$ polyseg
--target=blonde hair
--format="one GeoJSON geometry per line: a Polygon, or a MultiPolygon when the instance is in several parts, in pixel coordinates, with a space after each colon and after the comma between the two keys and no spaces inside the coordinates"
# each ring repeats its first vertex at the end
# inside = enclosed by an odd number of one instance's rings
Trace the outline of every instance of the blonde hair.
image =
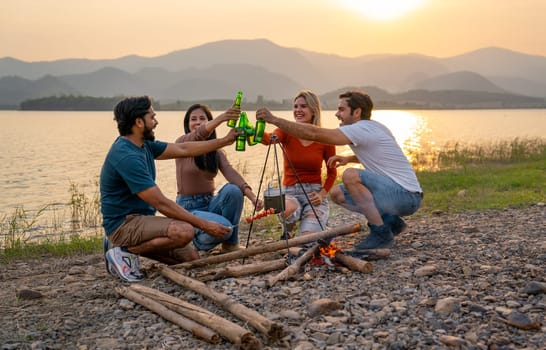
{"type": "Polygon", "coordinates": [[[308,106],[311,110],[313,114],[313,118],[311,122],[313,124],[320,127],[321,125],[321,113],[320,100],[316,94],[309,90],[301,90],[295,97],[293,101],[295,102],[299,97],[303,97],[305,100],[308,106]]]}

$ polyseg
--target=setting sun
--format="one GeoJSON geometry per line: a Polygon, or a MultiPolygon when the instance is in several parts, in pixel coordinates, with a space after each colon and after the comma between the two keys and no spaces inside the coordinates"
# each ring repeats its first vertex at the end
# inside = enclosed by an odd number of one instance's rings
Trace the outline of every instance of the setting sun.
{"type": "Polygon", "coordinates": [[[360,12],[365,16],[371,19],[378,20],[390,20],[398,18],[414,10],[423,4],[424,0],[344,0],[345,3],[349,8],[354,9],[360,12]]]}

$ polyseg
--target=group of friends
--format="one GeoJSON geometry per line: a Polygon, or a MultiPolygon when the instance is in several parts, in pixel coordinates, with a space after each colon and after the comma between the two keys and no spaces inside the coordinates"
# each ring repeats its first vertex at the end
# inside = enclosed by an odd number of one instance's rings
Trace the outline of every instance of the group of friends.
{"type": "MultiPolygon", "coordinates": [[[[141,281],[145,276],[140,272],[138,256],[145,256],[167,264],[175,264],[199,259],[199,250],[206,251],[219,247],[222,253],[239,249],[239,223],[246,197],[257,211],[263,209],[264,203],[240,174],[230,164],[222,148],[233,143],[240,132],[234,127],[221,139],[216,136],[216,128],[224,122],[238,119],[242,110],[232,107],[214,118],[207,105],[193,104],[186,112],[183,123],[184,134],[172,143],[155,140],[154,130],[158,124],[150,97],[127,97],[114,107],[114,116],[119,134],[106,156],[100,175],[101,208],[105,233],[104,244],[106,268],[112,275],[129,282],[141,281]],[[163,194],[156,183],[155,160],[176,159],[177,200],[172,200],[163,194]],[[214,178],[220,173],[225,177],[228,183],[217,191],[214,178]]],[[[321,110],[319,98],[311,90],[298,92],[293,101],[294,122],[277,117],[267,107],[256,110],[256,117],[276,126],[274,131],[264,134],[262,144],[280,143],[284,149],[282,190],[285,195],[283,211],[278,214],[286,230],[281,235],[285,238],[321,231],[326,227],[329,215],[329,199],[341,206],[365,216],[370,233],[354,246],[350,253],[357,256],[371,249],[392,247],[395,237],[407,227],[402,217],[413,214],[421,205],[423,193],[415,173],[389,129],[372,118],[373,103],[369,95],[361,91],[348,91],[340,94],[335,115],[341,123],[337,129],[321,128],[321,110]],[[341,176],[342,184],[336,185],[337,167],[359,162],[364,168],[348,167],[341,176]],[[336,155],[336,145],[348,145],[354,154],[347,156],[336,155]],[[323,180],[323,164],[327,169],[323,180]]]]}

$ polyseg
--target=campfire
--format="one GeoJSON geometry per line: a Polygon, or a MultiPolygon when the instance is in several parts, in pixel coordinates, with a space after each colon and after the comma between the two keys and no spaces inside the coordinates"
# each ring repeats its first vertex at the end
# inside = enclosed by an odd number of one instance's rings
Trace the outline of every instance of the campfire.
{"type": "Polygon", "coordinates": [[[341,248],[337,246],[332,242],[326,245],[319,245],[318,254],[315,254],[311,259],[308,264],[312,266],[328,265],[329,266],[340,266],[339,262],[335,262],[335,257],[336,253],[341,251],[341,248]]]}
{"type": "Polygon", "coordinates": [[[357,258],[344,254],[340,248],[334,245],[330,247],[324,242],[330,242],[337,236],[350,234],[361,231],[361,224],[353,224],[327,230],[272,243],[248,248],[237,251],[205,258],[176,265],[175,268],[191,269],[208,266],[207,271],[199,277],[207,280],[230,277],[238,277],[250,274],[265,273],[284,268],[281,272],[268,278],[266,286],[270,287],[280,281],[286,280],[296,275],[303,265],[307,264],[315,255],[320,256],[319,250],[321,246],[326,253],[327,258],[334,264],[339,264],[350,270],[365,273],[372,273],[373,265],[367,260],[387,258],[390,254],[390,249],[379,249],[367,251],[366,260],[357,258]],[[298,247],[307,244],[315,244],[294,259],[282,259],[254,264],[245,264],[238,266],[231,266],[212,270],[210,265],[270,252],[278,251],[293,247],[298,247]]]}
{"type": "Polygon", "coordinates": [[[322,240],[318,240],[316,245],[308,250],[294,261],[284,270],[280,274],[269,279],[269,285],[271,286],[279,280],[284,280],[293,275],[306,263],[310,266],[327,266],[337,271],[348,272],[348,270],[357,271],[363,273],[371,273],[373,270],[373,266],[370,262],[344,254],[341,248],[332,242],[328,243],[322,240]]]}

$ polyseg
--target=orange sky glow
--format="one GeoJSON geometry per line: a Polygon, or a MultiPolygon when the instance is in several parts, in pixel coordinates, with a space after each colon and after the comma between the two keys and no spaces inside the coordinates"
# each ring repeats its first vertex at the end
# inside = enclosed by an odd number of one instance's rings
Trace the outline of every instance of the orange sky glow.
{"type": "Polygon", "coordinates": [[[1,0],[0,5],[0,57],[12,57],[26,61],[51,60],[66,58],[116,58],[132,54],[151,57],[224,39],[268,39],[281,46],[302,48],[307,50],[350,57],[384,53],[396,54],[417,53],[439,57],[453,56],[484,47],[495,46],[535,55],[546,56],[546,23],[542,18],[546,10],[546,0],[497,1],[493,0],[280,0],[273,1],[235,0],[184,1],[180,0],[157,0],[152,2],[140,0],[92,0],[1,0]]]}

